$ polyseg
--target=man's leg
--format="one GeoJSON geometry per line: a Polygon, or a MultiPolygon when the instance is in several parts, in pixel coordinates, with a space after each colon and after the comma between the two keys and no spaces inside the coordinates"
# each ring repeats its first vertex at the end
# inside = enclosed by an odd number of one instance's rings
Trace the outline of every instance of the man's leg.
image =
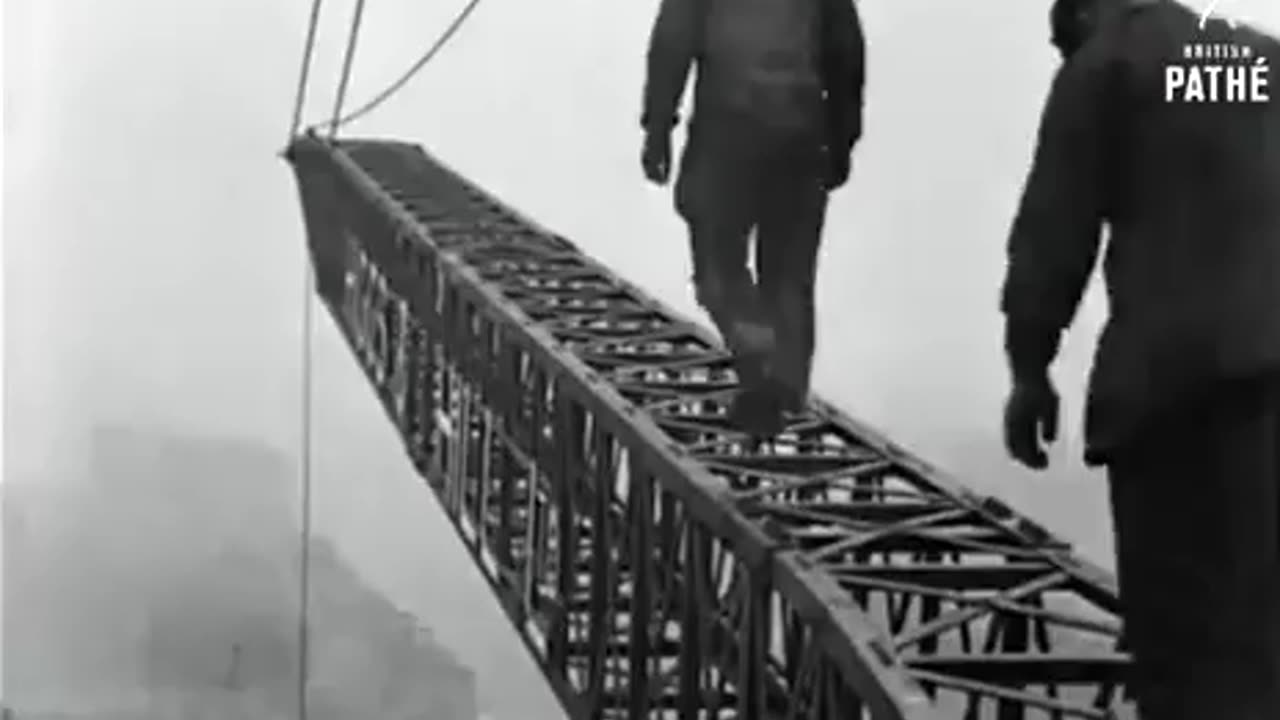
{"type": "MultiPolygon", "coordinates": [[[[735,358],[735,369],[746,395],[762,385],[765,375],[764,364],[773,352],[775,335],[772,325],[762,313],[754,279],[748,266],[750,233],[754,223],[762,168],[751,146],[733,142],[729,135],[700,132],[696,129],[686,150],[676,188],[677,208],[689,227],[697,301],[708,313],[735,358]]],[[[746,429],[758,432],[769,430],[750,420],[759,414],[736,399],[732,414],[736,423],[753,426],[746,429]]]]}
{"type": "Polygon", "coordinates": [[[1119,579],[1125,611],[1126,637],[1136,665],[1133,683],[1143,720],[1267,720],[1280,717],[1280,442],[1280,382],[1274,380],[1235,383],[1210,398],[1169,415],[1116,457],[1109,469],[1119,579]]]}
{"type": "Polygon", "coordinates": [[[748,267],[749,230],[729,230],[711,223],[691,224],[690,230],[695,266],[695,285],[699,304],[707,311],[732,354],[739,387],[728,409],[729,420],[736,427],[754,436],[771,436],[782,430],[783,421],[769,385],[769,364],[775,351],[777,339],[776,331],[761,307],[753,278],[748,267]]]}
{"type": "Polygon", "coordinates": [[[815,297],[817,262],[829,196],[822,184],[821,166],[799,156],[793,158],[787,172],[780,172],[762,203],[756,251],[756,267],[761,305],[773,323],[777,339],[777,349],[771,366],[783,409],[790,411],[802,410],[807,403],[816,338],[815,297]]]}
{"type": "Polygon", "coordinates": [[[694,272],[693,279],[697,301],[707,312],[727,345],[736,357],[739,375],[744,383],[758,382],[760,357],[772,349],[774,341],[773,328],[762,318],[754,280],[747,265],[749,242],[749,229],[724,221],[728,218],[712,218],[689,223],[694,272]]]}

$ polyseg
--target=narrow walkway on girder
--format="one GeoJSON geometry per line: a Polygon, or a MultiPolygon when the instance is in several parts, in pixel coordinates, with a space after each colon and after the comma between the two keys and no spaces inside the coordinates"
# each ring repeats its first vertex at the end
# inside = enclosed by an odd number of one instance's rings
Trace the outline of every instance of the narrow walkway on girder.
{"type": "Polygon", "coordinates": [[[1007,714],[1039,707],[1079,717],[1106,717],[1128,658],[1112,649],[1119,638],[1114,582],[1045,530],[997,500],[968,492],[859,423],[818,400],[780,436],[761,446],[724,423],[725,401],[734,383],[726,352],[707,334],[582,254],[568,241],[533,225],[410,145],[386,142],[330,142],[302,137],[290,149],[300,180],[319,294],[345,334],[415,460],[571,716],[637,717],[669,708],[735,708],[746,715],[838,716],[864,704],[876,718],[934,717],[934,703],[961,702],[1007,714]],[[827,705],[791,706],[803,686],[831,699],[827,705]]]}

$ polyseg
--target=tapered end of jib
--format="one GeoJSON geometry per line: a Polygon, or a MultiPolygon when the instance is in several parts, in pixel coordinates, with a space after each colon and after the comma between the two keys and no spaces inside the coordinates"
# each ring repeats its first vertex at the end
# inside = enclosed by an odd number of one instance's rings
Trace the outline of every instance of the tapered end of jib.
{"type": "Polygon", "coordinates": [[[278,155],[291,164],[295,164],[299,157],[308,152],[324,148],[324,142],[312,127],[304,131],[294,135],[283,149],[279,151],[278,155]]]}

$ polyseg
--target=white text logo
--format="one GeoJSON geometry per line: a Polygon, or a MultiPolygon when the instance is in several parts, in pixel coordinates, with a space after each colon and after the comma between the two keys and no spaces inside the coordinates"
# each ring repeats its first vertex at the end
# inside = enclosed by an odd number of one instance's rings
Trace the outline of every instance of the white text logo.
{"type": "MultiPolygon", "coordinates": [[[[1270,70],[1267,57],[1257,52],[1251,45],[1215,37],[1211,40],[1206,37],[1204,42],[1194,42],[1184,45],[1179,60],[1166,65],[1164,76],[1164,101],[1196,104],[1209,103],[1266,103],[1270,101],[1270,70]]],[[[1227,0],[1207,0],[1207,4],[1198,15],[1200,32],[1206,31],[1209,21],[1216,19],[1224,21],[1232,34],[1243,27],[1236,20],[1219,14],[1227,0]]]]}

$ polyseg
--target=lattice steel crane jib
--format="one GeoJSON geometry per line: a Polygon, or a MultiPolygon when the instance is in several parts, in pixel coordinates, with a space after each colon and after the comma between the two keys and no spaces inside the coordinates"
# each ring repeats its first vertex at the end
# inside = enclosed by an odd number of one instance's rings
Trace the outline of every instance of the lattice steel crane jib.
{"type": "Polygon", "coordinates": [[[1120,696],[1130,661],[1121,649],[1116,581],[1074,554],[1068,545],[997,499],[975,495],[831,405],[814,398],[783,435],[759,445],[736,433],[723,416],[734,382],[728,356],[713,336],[597,263],[567,240],[531,222],[413,145],[393,141],[297,138],[286,152],[298,179],[317,290],[404,440],[407,452],[438,499],[571,718],[1109,718],[1128,712],[1120,696]]]}

